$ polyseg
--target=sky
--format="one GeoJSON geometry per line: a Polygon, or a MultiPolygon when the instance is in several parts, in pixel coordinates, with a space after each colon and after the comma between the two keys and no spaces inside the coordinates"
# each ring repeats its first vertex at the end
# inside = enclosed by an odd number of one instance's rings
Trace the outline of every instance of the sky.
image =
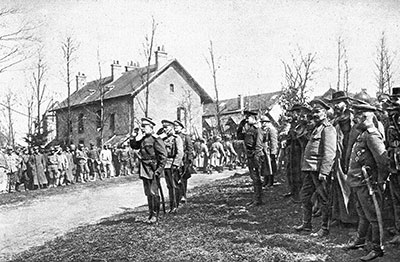
{"type": "MultiPolygon", "coordinates": [[[[347,50],[348,60],[350,68],[350,91],[354,93],[364,88],[372,95],[376,93],[375,66],[376,52],[379,39],[384,30],[387,38],[388,47],[395,58],[395,84],[400,85],[399,57],[397,54],[400,47],[395,39],[400,39],[400,1],[381,1],[283,0],[279,1],[209,0],[198,1],[170,0],[161,1],[127,0],[35,0],[3,0],[4,6],[12,6],[20,9],[19,19],[38,25],[34,33],[40,41],[45,59],[49,69],[46,79],[49,95],[60,101],[66,99],[67,91],[63,78],[63,69],[61,44],[67,36],[71,36],[80,44],[72,68],[73,76],[78,72],[85,73],[89,81],[99,77],[98,60],[101,65],[102,76],[111,75],[110,63],[114,60],[119,60],[122,65],[131,61],[146,65],[143,49],[146,34],[150,34],[152,16],[158,24],[155,36],[156,45],[163,45],[170,58],[176,58],[208,93],[214,98],[212,76],[206,60],[209,56],[208,50],[211,39],[218,65],[217,82],[221,98],[233,98],[240,94],[245,95],[277,91],[281,89],[284,81],[284,72],[282,61],[290,62],[291,54],[298,55],[298,49],[305,53],[316,53],[316,59],[314,80],[310,83],[311,95],[320,95],[330,87],[336,88],[337,66],[337,38],[341,37],[347,50]]],[[[29,85],[34,57],[12,68],[7,72],[0,74],[0,95],[4,96],[5,91],[11,88],[18,96],[29,92],[29,85]]],[[[26,117],[14,114],[19,135],[24,133],[26,117]]],[[[14,105],[21,112],[27,111],[19,102],[14,105]]]]}

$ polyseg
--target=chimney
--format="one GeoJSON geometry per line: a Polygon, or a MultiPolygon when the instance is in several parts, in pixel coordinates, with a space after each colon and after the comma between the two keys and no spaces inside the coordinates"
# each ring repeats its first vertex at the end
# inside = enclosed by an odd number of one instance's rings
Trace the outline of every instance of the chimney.
{"type": "Polygon", "coordinates": [[[241,112],[243,109],[244,103],[243,99],[243,96],[242,95],[238,95],[238,108],[241,112]]]}
{"type": "Polygon", "coordinates": [[[139,68],[139,63],[137,62],[138,63],[134,63],[133,61],[129,61],[131,62],[128,62],[127,66],[125,66],[125,72],[126,72],[139,68]]]}
{"type": "Polygon", "coordinates": [[[158,47],[157,50],[156,52],[155,50],[155,61],[157,69],[158,69],[164,65],[166,64],[167,60],[167,54],[164,49],[164,46],[160,47],[162,48],[158,47]]]}
{"type": "Polygon", "coordinates": [[[120,77],[121,75],[122,77],[123,71],[124,73],[122,66],[120,65],[118,60],[114,60],[113,63],[112,65],[111,63],[111,72],[112,80],[114,81],[120,77]]]}
{"type": "Polygon", "coordinates": [[[86,85],[86,75],[83,73],[78,72],[78,75],[76,75],[76,90],[78,90],[86,85]]]}

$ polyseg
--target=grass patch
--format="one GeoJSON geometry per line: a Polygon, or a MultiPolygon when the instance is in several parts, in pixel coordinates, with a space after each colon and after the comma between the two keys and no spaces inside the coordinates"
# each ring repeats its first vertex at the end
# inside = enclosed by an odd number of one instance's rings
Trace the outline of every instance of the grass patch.
{"type": "MultiPolygon", "coordinates": [[[[301,206],[281,196],[285,190],[283,185],[264,191],[264,206],[249,208],[245,206],[252,196],[251,182],[248,176],[237,176],[217,181],[205,186],[194,188],[189,195],[189,203],[180,208],[177,215],[162,215],[158,225],[148,225],[143,222],[147,214],[147,207],[143,206],[105,219],[94,225],[83,226],[42,246],[33,248],[15,256],[12,261],[161,261],[225,261],[229,262],[260,261],[358,261],[358,257],[366,253],[361,250],[346,252],[342,247],[349,239],[349,234],[356,229],[334,228],[328,238],[322,240],[293,232],[292,227],[300,222],[301,206]]],[[[387,246],[387,253],[381,261],[398,261],[400,251],[395,247],[387,246]]],[[[315,219],[314,225],[317,230],[320,219],[315,219]]]]}

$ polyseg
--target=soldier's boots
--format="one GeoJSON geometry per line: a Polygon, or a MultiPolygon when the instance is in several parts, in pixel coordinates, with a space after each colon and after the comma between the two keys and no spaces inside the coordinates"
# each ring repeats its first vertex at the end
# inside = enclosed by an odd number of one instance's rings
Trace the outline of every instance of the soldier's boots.
{"type": "Polygon", "coordinates": [[[352,250],[362,248],[366,246],[366,243],[365,239],[359,238],[357,237],[356,239],[352,241],[347,245],[344,248],[348,250],[352,250]]]}
{"type": "Polygon", "coordinates": [[[296,230],[298,232],[303,232],[301,231],[307,232],[311,232],[312,230],[312,226],[309,224],[304,223],[298,226],[293,227],[295,231],[296,230]]]}
{"type": "Polygon", "coordinates": [[[327,229],[321,228],[320,230],[314,233],[311,233],[310,236],[313,237],[321,238],[325,237],[329,235],[329,230],[327,229]]]}
{"type": "Polygon", "coordinates": [[[366,255],[362,257],[360,257],[360,260],[363,261],[370,261],[376,259],[374,258],[382,257],[384,254],[383,250],[379,249],[381,250],[373,250],[366,255]]]}

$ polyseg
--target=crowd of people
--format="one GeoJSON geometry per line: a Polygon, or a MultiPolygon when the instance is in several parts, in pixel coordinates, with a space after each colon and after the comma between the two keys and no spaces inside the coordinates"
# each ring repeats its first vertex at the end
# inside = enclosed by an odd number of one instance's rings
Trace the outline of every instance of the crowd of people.
{"type": "Polygon", "coordinates": [[[129,139],[118,148],[111,148],[106,145],[100,150],[91,143],[88,149],[82,144],[65,148],[58,146],[47,148],[35,147],[13,151],[8,147],[0,157],[0,165],[3,171],[0,191],[19,191],[22,184],[25,190],[31,190],[68,185],[79,182],[83,183],[100,179],[131,175],[137,166],[139,176],[143,181],[144,191],[148,201],[149,215],[147,222],[151,224],[157,223],[161,205],[165,209],[164,197],[160,183],[160,177],[165,177],[168,190],[170,213],[176,213],[180,204],[187,201],[186,193],[188,180],[194,172],[222,172],[225,167],[231,170],[239,166],[248,166],[254,189],[253,199],[247,205],[251,207],[264,205],[263,188],[273,187],[276,174],[285,174],[289,191],[283,197],[292,197],[293,202],[302,204],[302,223],[293,229],[299,232],[310,232],[313,237],[324,237],[330,234],[330,228],[334,226],[357,226],[357,236],[345,248],[354,249],[366,246],[369,239],[372,248],[366,256],[360,257],[363,262],[383,256],[384,231],[395,236],[390,243],[400,243],[400,135],[400,88],[393,88],[393,95],[382,96],[373,104],[368,99],[348,97],[344,91],[333,93],[330,100],[314,99],[308,104],[295,104],[287,111],[279,125],[274,125],[266,115],[259,116],[259,112],[246,111],[235,135],[214,136],[206,140],[200,137],[194,139],[185,132],[185,126],[178,120],[162,120],[162,128],[155,132],[156,123],[150,118],[142,118],[140,128],[135,128],[129,139]],[[318,231],[312,233],[312,218],[320,215],[322,222],[318,231]]]}
{"type": "MultiPolygon", "coordinates": [[[[330,228],[337,225],[357,227],[357,236],[346,245],[345,249],[356,249],[364,247],[371,247],[367,254],[359,259],[367,262],[383,255],[384,236],[391,234],[394,238],[388,242],[392,244],[400,243],[400,182],[399,178],[400,162],[400,88],[393,88],[393,95],[383,95],[374,103],[367,97],[351,98],[343,90],[332,94],[332,100],[313,99],[309,104],[294,104],[283,118],[278,134],[279,148],[276,160],[279,172],[286,175],[289,192],[283,196],[293,198],[293,202],[302,204],[302,223],[293,229],[298,232],[310,232],[313,237],[323,238],[330,234],[330,228]],[[312,233],[312,218],[320,215],[322,221],[318,231],[312,233]]],[[[257,112],[245,112],[245,119],[240,123],[237,133],[238,138],[244,140],[248,165],[254,188],[254,195],[248,206],[263,205],[262,188],[263,166],[276,157],[268,156],[263,151],[263,143],[265,143],[265,135],[260,125],[257,112]]]]}
{"type": "Polygon", "coordinates": [[[68,147],[54,146],[44,147],[34,146],[30,148],[19,148],[15,150],[11,147],[6,147],[0,155],[0,165],[2,172],[0,175],[0,192],[14,192],[24,190],[33,190],[70,185],[76,183],[85,183],[99,179],[101,180],[114,177],[131,175],[135,169],[136,158],[133,150],[128,145],[128,141],[117,147],[113,147],[106,145],[100,149],[91,142],[89,148],[80,143],[77,147],[73,144],[68,147]]]}

